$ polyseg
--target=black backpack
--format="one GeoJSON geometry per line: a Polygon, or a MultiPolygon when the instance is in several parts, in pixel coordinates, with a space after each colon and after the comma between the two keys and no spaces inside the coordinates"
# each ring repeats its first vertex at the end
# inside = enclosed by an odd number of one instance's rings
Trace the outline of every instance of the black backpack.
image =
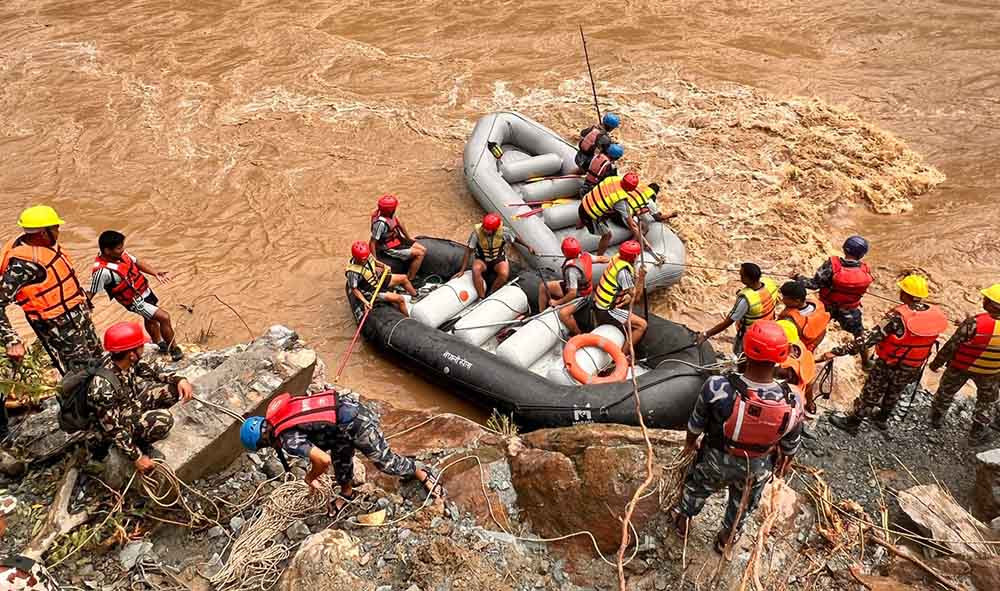
{"type": "Polygon", "coordinates": [[[90,364],[70,371],[63,377],[58,394],[58,400],[60,407],[58,419],[60,429],[67,433],[73,433],[89,429],[93,422],[93,412],[87,401],[87,396],[90,385],[94,377],[98,376],[110,382],[116,390],[121,390],[121,383],[113,372],[99,364],[90,364]]]}

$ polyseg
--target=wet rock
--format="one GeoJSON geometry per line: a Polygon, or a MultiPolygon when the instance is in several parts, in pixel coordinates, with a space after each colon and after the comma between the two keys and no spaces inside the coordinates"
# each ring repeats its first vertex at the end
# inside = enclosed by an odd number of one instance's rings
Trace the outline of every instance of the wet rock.
{"type": "Polygon", "coordinates": [[[104,463],[103,470],[103,478],[106,484],[117,490],[122,490],[135,471],[134,463],[127,458],[118,448],[112,447],[109,451],[104,463]]]}
{"type": "Polygon", "coordinates": [[[45,408],[40,412],[28,416],[13,429],[13,435],[10,440],[12,447],[30,463],[47,460],[60,454],[76,441],[82,440],[84,433],[80,432],[71,435],[64,432],[59,428],[58,419],[58,404],[54,399],[50,399],[45,402],[45,408]]]}
{"type": "Polygon", "coordinates": [[[289,540],[297,542],[304,539],[310,535],[310,530],[302,521],[297,521],[291,524],[286,530],[285,533],[289,540]]]}
{"type": "Polygon", "coordinates": [[[225,530],[220,526],[215,526],[207,531],[207,536],[211,539],[221,537],[225,535],[225,530]]]}
{"type": "Polygon", "coordinates": [[[273,458],[269,458],[264,463],[262,467],[262,472],[270,479],[276,478],[284,474],[284,468],[278,460],[273,458]]]}
{"type": "Polygon", "coordinates": [[[229,525],[233,532],[238,532],[242,528],[245,523],[245,519],[240,516],[235,516],[231,518],[229,525]]]}
{"type": "Polygon", "coordinates": [[[328,529],[308,537],[303,543],[280,580],[278,588],[284,591],[300,591],[304,589],[323,589],[348,588],[362,590],[370,590],[374,588],[373,584],[361,580],[351,573],[357,568],[357,562],[360,558],[360,542],[343,530],[335,529],[328,529]]]}
{"type": "Polygon", "coordinates": [[[119,562],[125,570],[131,570],[140,558],[151,553],[153,548],[153,542],[135,541],[126,545],[119,553],[119,562]]]}
{"type": "Polygon", "coordinates": [[[974,493],[974,503],[973,508],[976,516],[984,520],[989,521],[1000,516],[1000,447],[976,454],[976,479],[974,493]]]}
{"type": "Polygon", "coordinates": [[[21,476],[26,471],[26,463],[10,454],[0,451],[0,473],[8,476],[17,477],[21,476]]]}
{"type": "Polygon", "coordinates": [[[989,535],[988,528],[955,502],[953,498],[936,485],[921,485],[899,492],[898,499],[900,507],[924,532],[941,541],[940,544],[959,556],[965,555],[974,556],[980,553],[981,549],[974,544],[966,543],[961,541],[982,539],[984,535],[989,535]]]}

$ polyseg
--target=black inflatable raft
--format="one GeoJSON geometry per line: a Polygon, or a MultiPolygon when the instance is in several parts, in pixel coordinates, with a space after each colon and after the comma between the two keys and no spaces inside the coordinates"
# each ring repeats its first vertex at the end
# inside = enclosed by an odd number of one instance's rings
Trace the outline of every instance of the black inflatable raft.
{"type": "MultiPolygon", "coordinates": [[[[362,331],[364,338],[422,376],[468,398],[488,411],[494,410],[511,415],[518,426],[526,430],[591,422],[637,425],[638,421],[634,408],[631,379],[616,383],[584,385],[554,381],[534,370],[511,362],[491,350],[521,329],[518,325],[478,346],[456,336],[461,329],[453,317],[441,323],[405,317],[393,306],[376,303],[362,331]]],[[[716,361],[716,355],[708,342],[696,347],[693,332],[684,326],[651,314],[647,334],[637,347],[638,382],[646,424],[654,428],[683,429],[696,397],[709,373],[699,368],[716,361]]],[[[429,250],[415,284],[423,291],[445,289],[458,293],[449,280],[458,270],[465,247],[451,241],[433,238],[419,238],[429,250]]],[[[526,300],[530,310],[524,310],[521,316],[537,313],[537,290],[541,277],[538,271],[515,267],[505,292],[526,300]],[[523,291],[526,298],[508,288],[512,284],[523,291]]],[[[365,306],[347,289],[347,297],[356,321],[362,318],[365,306]]],[[[590,327],[585,309],[576,314],[583,329],[590,327]]],[[[560,338],[550,354],[553,366],[563,344],[560,338]]],[[[404,272],[404,263],[386,260],[398,272],[404,272]]],[[[493,305],[489,297],[468,307],[493,305]]],[[[411,309],[411,313],[421,305],[419,300],[411,309]]]]}

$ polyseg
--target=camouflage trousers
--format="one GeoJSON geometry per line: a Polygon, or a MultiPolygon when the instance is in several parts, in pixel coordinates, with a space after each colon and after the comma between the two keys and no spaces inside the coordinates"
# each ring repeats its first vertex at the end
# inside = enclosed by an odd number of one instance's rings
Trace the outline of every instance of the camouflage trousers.
{"type": "Polygon", "coordinates": [[[1000,396],[1000,374],[990,375],[983,375],[961,370],[953,369],[948,367],[942,375],[939,386],[932,403],[932,408],[941,415],[945,415],[953,402],[958,391],[971,379],[976,386],[976,402],[973,417],[973,422],[985,425],[990,423],[995,404],[1000,396]]]}
{"type": "MultiPolygon", "coordinates": [[[[357,413],[352,421],[341,428],[343,436],[336,439],[332,448],[326,451],[331,455],[337,483],[341,485],[349,484],[353,478],[354,468],[354,451],[359,451],[372,462],[382,472],[392,476],[403,477],[413,477],[420,466],[413,458],[402,456],[392,451],[381,429],[378,416],[364,404],[352,402],[349,398],[341,402],[342,407],[357,404],[357,413]]],[[[348,409],[342,408],[340,412],[348,409]]]]}
{"type": "Polygon", "coordinates": [[[174,424],[174,418],[168,409],[179,401],[178,395],[171,393],[167,387],[158,387],[145,390],[139,396],[140,405],[143,410],[138,416],[133,417],[130,423],[130,431],[135,442],[144,452],[148,453],[148,445],[166,438],[174,424]]]}
{"type": "Polygon", "coordinates": [[[848,309],[844,309],[828,306],[828,310],[833,320],[835,320],[842,329],[856,337],[860,336],[864,331],[861,308],[848,309]]]}
{"type": "Polygon", "coordinates": [[[881,421],[887,419],[898,403],[906,386],[917,381],[921,373],[921,368],[915,368],[899,365],[887,365],[882,359],[877,359],[865,382],[861,394],[854,402],[854,415],[859,417],[874,416],[875,408],[879,409],[878,417],[881,421]]]}
{"type": "Polygon", "coordinates": [[[773,462],[770,456],[749,459],[737,457],[718,449],[703,445],[699,452],[698,458],[688,474],[684,484],[683,493],[679,506],[679,511],[690,518],[700,513],[708,497],[726,486],[729,496],[722,526],[724,531],[741,532],[746,519],[758,506],[764,488],[771,479],[773,462]],[[742,499],[748,484],[747,503],[741,512],[742,499]]]}
{"type": "Polygon", "coordinates": [[[53,364],[65,374],[73,367],[85,364],[92,359],[100,358],[104,352],[90,316],[90,311],[84,304],[54,319],[30,321],[30,325],[52,358],[53,364]]]}

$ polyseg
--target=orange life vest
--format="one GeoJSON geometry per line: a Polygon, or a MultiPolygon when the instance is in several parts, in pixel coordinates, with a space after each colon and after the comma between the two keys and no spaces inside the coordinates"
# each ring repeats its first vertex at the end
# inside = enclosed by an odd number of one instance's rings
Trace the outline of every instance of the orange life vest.
{"type": "Polygon", "coordinates": [[[568,267],[572,267],[578,269],[582,274],[584,279],[582,283],[577,285],[577,296],[588,296],[592,291],[592,258],[589,253],[584,252],[574,259],[568,259],[563,263],[562,268],[563,277],[565,282],[568,267]]]}
{"type": "Polygon", "coordinates": [[[107,289],[109,297],[126,306],[131,305],[134,301],[142,296],[148,288],[148,282],[144,274],[139,270],[137,265],[127,253],[123,252],[120,262],[113,262],[99,255],[94,259],[93,273],[103,268],[113,271],[122,277],[122,281],[112,287],[107,289]]]}
{"type": "Polygon", "coordinates": [[[932,346],[942,332],[947,328],[948,322],[946,316],[938,307],[931,305],[925,310],[914,310],[904,303],[893,310],[902,318],[904,325],[904,333],[902,337],[898,337],[893,334],[888,335],[877,345],[876,355],[890,366],[902,365],[913,368],[919,368],[930,355],[932,346]]]}
{"type": "Polygon", "coordinates": [[[860,307],[863,296],[874,279],[867,264],[862,262],[857,266],[844,266],[841,257],[830,257],[833,273],[831,287],[824,287],[819,290],[820,299],[828,307],[834,307],[840,309],[852,309],[860,307]]]}
{"type": "Polygon", "coordinates": [[[299,396],[293,397],[287,393],[280,394],[270,401],[265,414],[265,418],[272,428],[272,432],[275,437],[280,436],[285,431],[296,426],[308,423],[326,423],[332,425],[338,425],[338,403],[337,394],[333,389],[310,396],[299,396]]]}
{"type": "Polygon", "coordinates": [[[779,319],[789,319],[795,324],[801,341],[811,353],[825,337],[831,317],[823,304],[819,301],[809,298],[806,302],[816,307],[811,315],[804,315],[797,309],[786,308],[779,314],[779,319]]]}
{"type": "Polygon", "coordinates": [[[402,240],[399,231],[399,224],[395,215],[388,217],[382,216],[377,208],[371,215],[371,224],[374,228],[375,223],[379,221],[385,222],[388,226],[388,231],[379,244],[382,248],[389,249],[396,248],[402,244],[402,240]]]}
{"type": "Polygon", "coordinates": [[[588,168],[585,179],[585,185],[593,186],[597,184],[612,173],[613,169],[613,161],[603,152],[593,157],[588,168]]]}
{"type": "Polygon", "coordinates": [[[727,378],[737,394],[733,402],[733,407],[730,415],[723,425],[720,434],[715,434],[716,441],[721,434],[722,449],[732,455],[743,458],[755,458],[771,453],[784,436],[792,430],[798,422],[797,397],[791,386],[783,382],[778,382],[784,394],[782,400],[765,400],[755,391],[747,388],[745,382],[737,375],[731,375],[727,378]]]}
{"type": "Polygon", "coordinates": [[[810,350],[797,344],[792,344],[790,353],[786,360],[780,364],[780,367],[788,368],[795,373],[795,384],[801,391],[805,392],[810,384],[815,380],[817,373],[816,368],[815,359],[810,350]]]}
{"type": "Polygon", "coordinates": [[[960,344],[948,365],[951,368],[984,375],[993,375],[1000,374],[1000,319],[995,319],[985,312],[976,316],[976,329],[975,336],[970,340],[960,344]]]}
{"type": "Polygon", "coordinates": [[[583,135],[581,140],[578,145],[578,150],[588,155],[592,155],[599,139],[605,133],[601,127],[593,126],[583,135]]]}
{"type": "Polygon", "coordinates": [[[17,243],[19,239],[13,239],[7,243],[3,250],[0,265],[0,274],[5,273],[11,259],[16,258],[32,262],[42,267],[46,276],[41,282],[23,286],[15,295],[15,301],[22,309],[29,320],[47,320],[59,317],[87,301],[86,295],[78,280],[68,255],[64,253],[57,244],[54,248],[17,243]]]}

